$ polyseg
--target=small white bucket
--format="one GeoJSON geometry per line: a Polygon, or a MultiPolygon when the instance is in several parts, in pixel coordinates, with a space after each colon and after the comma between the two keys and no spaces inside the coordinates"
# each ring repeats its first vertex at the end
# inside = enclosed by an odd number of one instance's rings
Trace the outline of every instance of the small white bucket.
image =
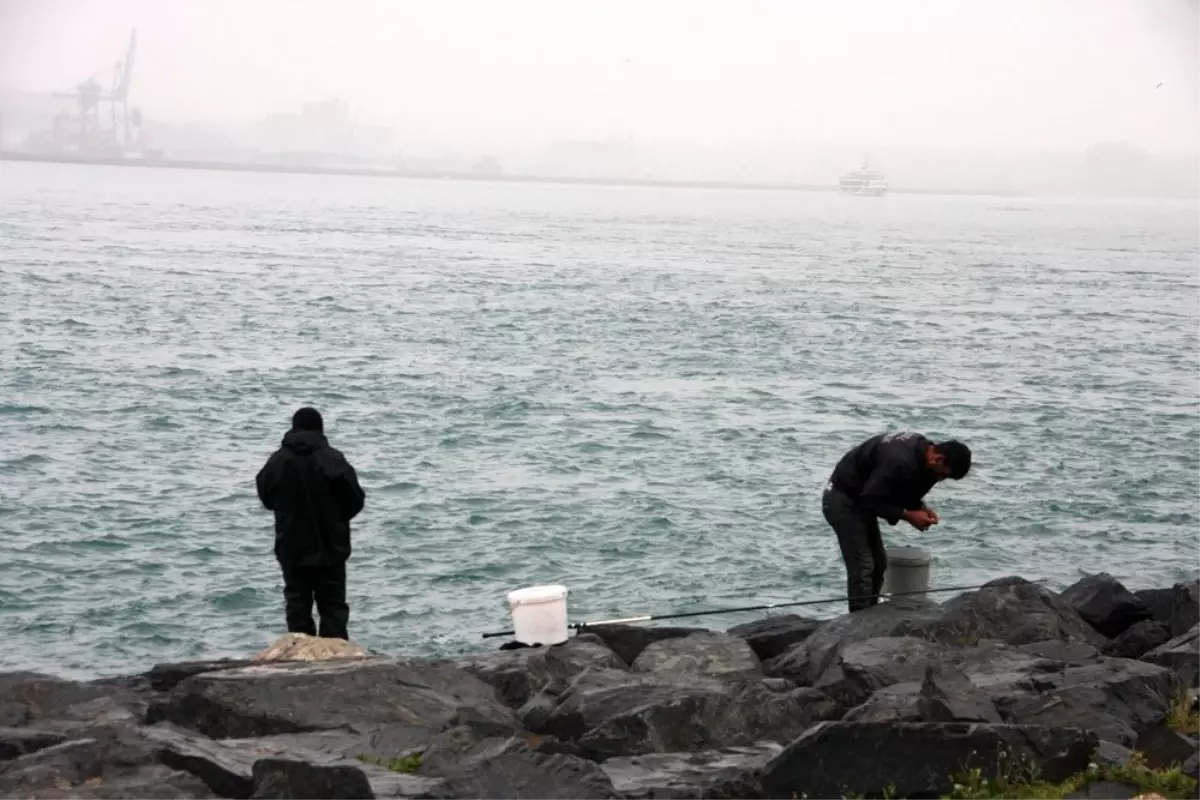
{"type": "MultiPolygon", "coordinates": [[[[931,555],[929,551],[916,547],[897,547],[888,550],[888,564],[882,591],[883,594],[922,592],[931,588],[931,555]]],[[[922,602],[928,596],[919,594],[909,594],[894,599],[893,602],[922,602]]]]}
{"type": "Polygon", "coordinates": [[[512,591],[507,595],[512,615],[515,639],[523,644],[548,646],[565,642],[568,637],[567,610],[566,601],[568,589],[560,584],[529,587],[512,591]]]}

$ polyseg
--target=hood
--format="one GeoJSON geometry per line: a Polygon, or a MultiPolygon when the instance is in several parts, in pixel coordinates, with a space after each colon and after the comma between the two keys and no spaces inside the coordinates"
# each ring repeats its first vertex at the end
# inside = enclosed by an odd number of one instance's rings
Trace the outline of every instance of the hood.
{"type": "Polygon", "coordinates": [[[315,431],[303,431],[291,430],[283,437],[282,446],[298,455],[307,455],[328,446],[328,441],[323,433],[315,431]]]}

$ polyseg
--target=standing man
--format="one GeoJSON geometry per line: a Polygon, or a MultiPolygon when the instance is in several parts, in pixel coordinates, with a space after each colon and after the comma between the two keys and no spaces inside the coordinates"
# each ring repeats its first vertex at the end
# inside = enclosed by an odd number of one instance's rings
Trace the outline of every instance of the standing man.
{"type": "Polygon", "coordinates": [[[836,533],[847,572],[847,591],[851,613],[877,604],[887,566],[887,552],[883,544],[878,519],[883,518],[892,526],[902,519],[922,532],[939,521],[937,514],[923,503],[924,496],[937,483],[948,477],[958,481],[968,473],[972,454],[965,444],[952,440],[936,444],[920,434],[903,432],[874,436],[850,451],[839,461],[825,487],[822,499],[823,514],[836,533]]]}
{"type": "Polygon", "coordinates": [[[346,600],[346,561],[351,553],[350,521],[364,508],[365,494],[352,467],[340,451],[330,446],[323,432],[323,420],[318,410],[306,407],[294,412],[291,430],[283,437],[282,444],[256,476],[257,492],[263,505],[275,513],[275,554],[282,568],[288,632],[318,635],[312,614],[314,599],[320,616],[320,637],[347,639],[349,610],[346,600]]]}

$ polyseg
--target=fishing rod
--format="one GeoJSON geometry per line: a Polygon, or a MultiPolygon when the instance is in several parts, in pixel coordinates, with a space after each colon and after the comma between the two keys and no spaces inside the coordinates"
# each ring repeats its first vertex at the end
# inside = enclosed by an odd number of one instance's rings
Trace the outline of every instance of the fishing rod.
{"type": "MultiPolygon", "coordinates": [[[[985,588],[987,584],[971,586],[958,586],[861,596],[846,596],[813,600],[777,603],[704,611],[682,612],[668,614],[648,615],[568,624],[568,629],[579,630],[601,625],[624,624],[685,618],[730,613],[757,611],[851,601],[910,596],[956,591],[967,591],[985,588]]],[[[493,638],[514,635],[515,631],[509,630],[482,634],[482,638],[493,638]]],[[[1036,584],[1046,583],[1047,578],[1028,582],[1036,584]]]]}

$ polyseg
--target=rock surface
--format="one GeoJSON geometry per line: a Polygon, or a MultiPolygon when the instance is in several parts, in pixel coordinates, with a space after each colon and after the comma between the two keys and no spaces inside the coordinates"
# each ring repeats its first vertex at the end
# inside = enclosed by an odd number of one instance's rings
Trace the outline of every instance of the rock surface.
{"type": "Polygon", "coordinates": [[[1134,593],[1150,610],[1155,620],[1167,625],[1172,638],[1182,635],[1200,622],[1200,580],[1195,580],[1188,583],[1178,583],[1169,588],[1140,590],[1134,593]]]}
{"type": "Polygon", "coordinates": [[[813,626],[799,618],[761,620],[739,634],[608,626],[605,637],[585,632],[555,647],[510,649],[441,660],[335,656],[326,660],[227,660],[158,665],[145,674],[82,682],[29,673],[0,674],[0,797],[655,797],[756,797],[797,787],[811,796],[884,793],[894,783],[899,796],[944,788],[962,757],[988,757],[1008,748],[1052,769],[1065,768],[1088,746],[1096,763],[1127,763],[1135,746],[1154,764],[1194,764],[1195,740],[1170,731],[1163,722],[1183,683],[1196,683],[1200,626],[1133,659],[1128,658],[1169,625],[1159,619],[1139,621],[1108,641],[1051,591],[1009,578],[945,603],[887,604],[813,626]]]}
{"type": "Polygon", "coordinates": [[[370,655],[366,649],[354,642],[332,638],[324,638],[298,633],[288,633],[255,656],[255,661],[314,661],[344,658],[366,658],[370,655]]]}
{"type": "Polygon", "coordinates": [[[783,615],[763,619],[730,628],[727,633],[741,637],[750,645],[760,660],[766,661],[781,655],[791,647],[807,638],[822,625],[822,621],[797,615],[783,615]]]}
{"type": "Polygon", "coordinates": [[[1168,625],[1149,618],[1135,623],[1105,645],[1102,651],[1105,655],[1121,658],[1139,658],[1148,652],[1166,643],[1171,638],[1168,625]]]}
{"type": "Polygon", "coordinates": [[[940,796],[952,790],[955,776],[977,766],[987,778],[995,778],[1008,759],[1015,759],[1034,767],[1046,780],[1059,781],[1086,768],[1099,742],[1094,734],[1078,729],[962,723],[883,723],[825,722],[812,727],[768,763],[761,777],[767,798],[840,797],[850,794],[882,796],[940,796]]]}
{"type": "Polygon", "coordinates": [[[1112,576],[1105,572],[1086,576],[1062,592],[1061,598],[1077,611],[1090,625],[1107,638],[1115,638],[1136,623],[1153,618],[1153,613],[1146,604],[1112,576]]]}

